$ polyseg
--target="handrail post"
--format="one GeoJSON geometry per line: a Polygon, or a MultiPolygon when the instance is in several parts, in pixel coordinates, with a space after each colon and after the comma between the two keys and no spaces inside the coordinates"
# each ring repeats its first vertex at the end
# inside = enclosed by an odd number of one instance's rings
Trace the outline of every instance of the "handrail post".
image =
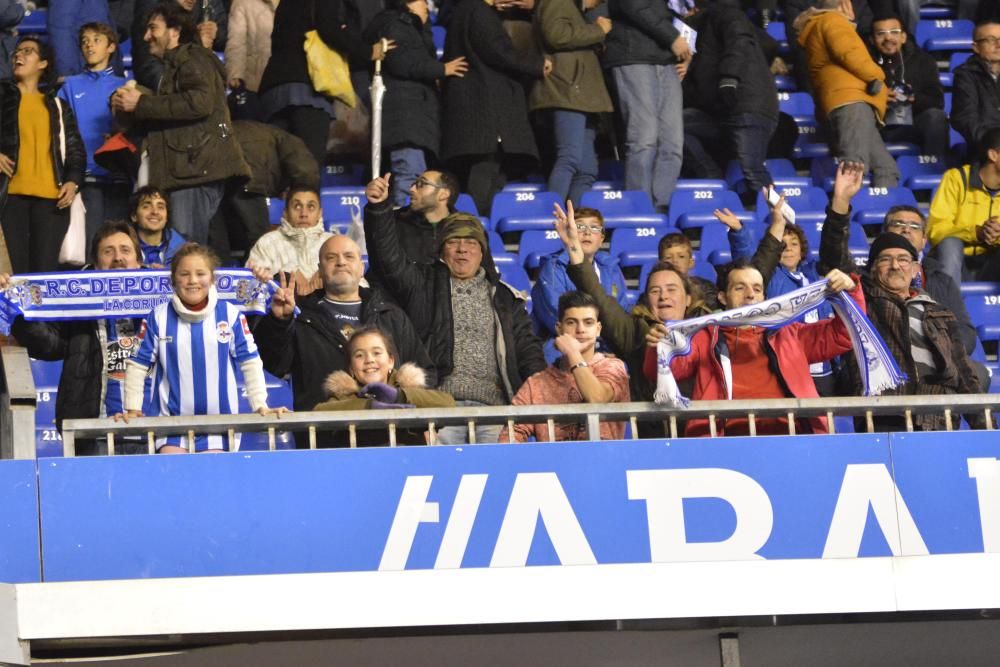
{"type": "Polygon", "coordinates": [[[31,370],[30,359],[25,348],[16,346],[3,346],[0,350],[0,360],[2,360],[2,396],[0,396],[0,458],[31,459],[36,458],[35,421],[37,402],[37,394],[31,370]]]}

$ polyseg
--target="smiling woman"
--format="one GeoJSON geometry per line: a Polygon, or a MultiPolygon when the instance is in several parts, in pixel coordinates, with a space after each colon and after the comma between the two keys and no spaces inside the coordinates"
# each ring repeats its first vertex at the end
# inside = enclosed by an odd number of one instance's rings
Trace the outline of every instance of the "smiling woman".
{"type": "Polygon", "coordinates": [[[14,273],[50,271],[57,268],[60,247],[69,225],[69,208],[79,188],[86,162],[84,147],[70,106],[55,101],[52,89],[53,80],[51,49],[38,38],[30,35],[20,38],[12,60],[14,80],[0,85],[0,107],[3,111],[0,127],[0,200],[6,199],[3,209],[2,224],[14,273]]]}

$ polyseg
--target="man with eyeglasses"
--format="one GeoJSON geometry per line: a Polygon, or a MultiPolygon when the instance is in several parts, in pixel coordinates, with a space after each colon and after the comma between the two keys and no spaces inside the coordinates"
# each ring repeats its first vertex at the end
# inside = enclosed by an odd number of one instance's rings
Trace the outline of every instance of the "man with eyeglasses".
{"type": "Polygon", "coordinates": [[[993,17],[981,20],[975,27],[972,46],[974,55],[954,70],[954,84],[951,117],[952,127],[963,136],[969,148],[969,155],[975,155],[977,148],[982,149],[980,143],[987,129],[1000,126],[1000,18],[993,17]]]}
{"type": "MultiPolygon", "coordinates": [[[[600,250],[605,238],[604,220],[600,211],[590,208],[576,209],[575,219],[579,242],[586,261],[590,262],[604,291],[617,301],[622,308],[628,310],[627,286],[617,259],[608,253],[600,250]]],[[[558,318],[558,303],[562,294],[575,288],[567,273],[570,260],[566,249],[541,257],[539,274],[532,291],[532,318],[540,335],[548,337],[555,335],[558,318]]],[[[547,358],[553,359],[557,356],[555,350],[547,348],[547,358]]]]}
{"type": "Polygon", "coordinates": [[[883,221],[882,231],[903,235],[919,253],[913,281],[913,288],[926,290],[936,301],[953,312],[957,320],[962,342],[967,353],[971,354],[976,346],[976,330],[970,318],[958,284],[947,273],[939,260],[925,252],[926,244],[926,218],[915,206],[903,205],[890,208],[883,221]]]}
{"type": "Polygon", "coordinates": [[[871,39],[872,57],[885,73],[885,83],[888,90],[888,105],[884,125],[879,131],[886,142],[910,142],[919,144],[923,154],[944,158],[948,151],[948,120],[944,110],[944,95],[938,76],[937,63],[931,55],[909,40],[900,17],[891,13],[875,19],[871,39]]]}
{"type": "MultiPolygon", "coordinates": [[[[978,369],[960,342],[961,336],[956,316],[924,290],[913,287],[913,280],[920,268],[917,251],[905,237],[897,233],[885,232],[876,237],[871,246],[868,259],[869,273],[861,277],[868,315],[908,379],[905,384],[883,394],[906,395],[974,394],[982,391],[984,369],[978,369]]],[[[943,430],[945,426],[944,414],[924,414],[913,416],[914,430],[943,430]]],[[[905,430],[903,417],[882,416],[875,418],[876,431],[905,430]]],[[[854,387],[860,390],[860,376],[854,375],[854,387]]],[[[971,419],[975,426],[981,426],[978,419],[971,419]]]]}
{"type": "MultiPolygon", "coordinates": [[[[439,235],[442,221],[455,210],[455,204],[460,193],[460,186],[456,177],[448,171],[428,170],[421,173],[409,188],[410,198],[409,206],[393,210],[391,213],[406,260],[424,264],[433,264],[439,261],[439,235]]],[[[381,265],[370,258],[367,279],[371,284],[383,284],[383,271],[381,265]]]]}

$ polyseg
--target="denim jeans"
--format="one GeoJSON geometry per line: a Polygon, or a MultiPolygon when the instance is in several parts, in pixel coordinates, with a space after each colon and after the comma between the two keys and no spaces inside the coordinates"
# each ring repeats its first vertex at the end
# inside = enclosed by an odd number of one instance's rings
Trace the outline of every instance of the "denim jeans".
{"type": "Polygon", "coordinates": [[[562,200],[570,199],[575,206],[579,206],[582,194],[591,188],[598,175],[598,162],[595,148],[596,130],[586,113],[561,109],[551,111],[554,130],[556,153],[555,161],[548,179],[547,189],[558,194],[562,200]]]}
{"type": "Polygon", "coordinates": [[[665,210],[676,185],[682,162],[683,140],[683,96],[680,81],[672,65],[633,64],[612,68],[619,104],[626,128],[625,187],[629,190],[641,190],[650,194],[654,205],[658,210],[665,210]]]}
{"type": "MultiPolygon", "coordinates": [[[[443,445],[453,445],[468,444],[468,425],[463,425],[441,427],[437,432],[437,443],[443,445]]],[[[498,443],[503,424],[491,425],[477,425],[475,431],[477,444],[498,443]]],[[[456,407],[488,407],[483,403],[467,400],[456,400],[456,407]]]]}
{"type": "Polygon", "coordinates": [[[765,165],[769,143],[777,127],[777,121],[754,113],[744,113],[729,115],[722,123],[735,159],[741,164],[750,191],[756,192],[773,181],[765,165]]]}
{"type": "Polygon", "coordinates": [[[222,200],[224,192],[224,183],[220,181],[192,187],[174,190],[169,193],[169,216],[171,225],[186,239],[203,245],[208,242],[210,223],[222,200]]]}
{"type": "Polygon", "coordinates": [[[409,192],[410,188],[419,175],[426,170],[426,161],[423,149],[413,147],[401,146],[391,150],[390,155],[392,178],[392,191],[393,205],[401,207],[406,206],[409,202],[409,192]]]}

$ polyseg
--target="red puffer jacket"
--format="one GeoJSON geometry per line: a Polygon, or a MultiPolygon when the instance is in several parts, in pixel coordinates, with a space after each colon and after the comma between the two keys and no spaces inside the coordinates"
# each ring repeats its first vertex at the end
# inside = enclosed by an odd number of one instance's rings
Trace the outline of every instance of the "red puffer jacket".
{"type": "MultiPolygon", "coordinates": [[[[795,323],[768,332],[765,339],[771,368],[793,398],[814,398],[818,397],[808,364],[827,361],[853,349],[849,333],[840,319],[835,317],[814,323],[795,323]]],[[[730,398],[725,373],[720,358],[719,326],[710,326],[698,332],[691,341],[691,352],[685,356],[672,358],[671,369],[677,382],[694,377],[694,385],[691,398],[695,400],[726,400],[730,398]]],[[[655,347],[647,347],[643,372],[652,383],[656,383],[657,369],[657,352],[655,347]]],[[[688,422],[685,435],[690,437],[708,434],[708,420],[694,419],[688,422]]],[[[852,276],[856,287],[848,293],[864,312],[865,304],[858,276],[852,276]]],[[[826,417],[814,417],[809,420],[812,433],[824,433],[828,430],[826,417]]],[[[723,434],[721,423],[718,433],[723,434]]]]}

